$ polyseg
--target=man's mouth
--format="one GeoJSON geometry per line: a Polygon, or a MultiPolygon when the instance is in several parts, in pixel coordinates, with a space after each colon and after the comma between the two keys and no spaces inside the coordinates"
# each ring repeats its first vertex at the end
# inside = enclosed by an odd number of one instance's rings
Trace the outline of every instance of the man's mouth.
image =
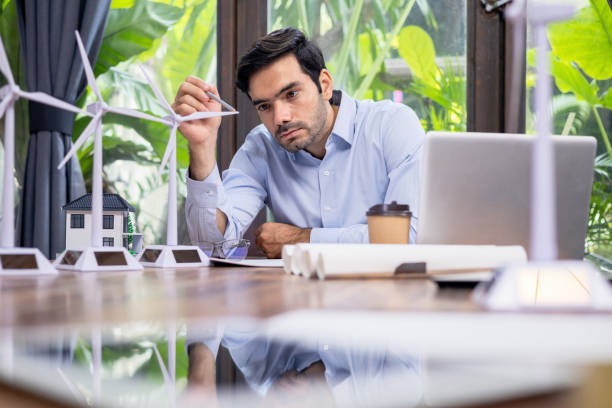
{"type": "Polygon", "coordinates": [[[281,134],[281,139],[287,139],[292,137],[296,135],[297,131],[298,131],[302,128],[297,128],[285,132],[281,134]]]}

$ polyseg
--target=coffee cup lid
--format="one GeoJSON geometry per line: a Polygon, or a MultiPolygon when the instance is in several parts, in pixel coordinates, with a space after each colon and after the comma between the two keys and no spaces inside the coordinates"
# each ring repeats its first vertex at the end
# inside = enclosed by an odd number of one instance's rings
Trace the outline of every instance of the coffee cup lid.
{"type": "Polygon", "coordinates": [[[399,204],[395,201],[393,201],[389,204],[378,204],[373,206],[367,211],[366,216],[411,216],[412,214],[410,210],[409,205],[405,204],[399,204]]]}

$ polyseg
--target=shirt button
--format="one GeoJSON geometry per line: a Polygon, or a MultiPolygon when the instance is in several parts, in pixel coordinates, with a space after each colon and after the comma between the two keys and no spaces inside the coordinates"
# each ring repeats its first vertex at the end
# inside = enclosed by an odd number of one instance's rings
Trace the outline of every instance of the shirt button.
{"type": "Polygon", "coordinates": [[[207,194],[213,196],[211,195],[215,195],[214,194],[213,190],[209,190],[208,189],[207,194]]]}
{"type": "Polygon", "coordinates": [[[323,350],[326,351],[329,349],[329,345],[328,344],[324,344],[323,346],[323,350]]]}
{"type": "Polygon", "coordinates": [[[325,206],[324,209],[326,211],[330,211],[331,209],[331,207],[327,206],[325,206]]]}
{"type": "Polygon", "coordinates": [[[329,176],[330,174],[331,173],[327,170],[326,169],[323,173],[324,176],[329,176]]]}

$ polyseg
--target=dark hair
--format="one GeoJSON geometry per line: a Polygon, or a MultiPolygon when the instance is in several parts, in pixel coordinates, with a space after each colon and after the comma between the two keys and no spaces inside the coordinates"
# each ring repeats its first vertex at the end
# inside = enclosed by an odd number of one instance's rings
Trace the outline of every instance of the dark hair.
{"type": "Polygon", "coordinates": [[[322,69],[326,68],[323,55],[319,47],[313,42],[308,40],[302,32],[292,27],[286,28],[274,31],[266,35],[254,43],[249,50],[240,60],[237,69],[237,75],[236,86],[250,97],[248,93],[250,77],[259,70],[280,58],[290,53],[294,55],[301,67],[302,71],[310,77],[316,85],[320,93],[323,92],[319,81],[319,76],[322,69]]]}

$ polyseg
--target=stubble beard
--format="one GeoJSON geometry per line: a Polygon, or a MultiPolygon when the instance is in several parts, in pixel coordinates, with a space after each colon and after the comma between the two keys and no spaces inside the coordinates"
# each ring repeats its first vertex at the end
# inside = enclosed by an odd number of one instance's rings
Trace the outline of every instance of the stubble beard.
{"type": "Polygon", "coordinates": [[[327,112],[325,103],[329,103],[323,97],[321,93],[319,99],[316,111],[311,119],[311,125],[310,125],[303,121],[293,122],[279,127],[276,133],[277,139],[283,148],[289,152],[294,153],[300,150],[303,150],[315,142],[321,139],[325,131],[325,127],[327,120],[327,112]],[[280,143],[280,138],[283,132],[293,128],[300,128],[304,130],[308,133],[308,137],[301,142],[297,140],[291,140],[287,143],[280,143]],[[314,127],[316,130],[312,130],[314,127]]]}

